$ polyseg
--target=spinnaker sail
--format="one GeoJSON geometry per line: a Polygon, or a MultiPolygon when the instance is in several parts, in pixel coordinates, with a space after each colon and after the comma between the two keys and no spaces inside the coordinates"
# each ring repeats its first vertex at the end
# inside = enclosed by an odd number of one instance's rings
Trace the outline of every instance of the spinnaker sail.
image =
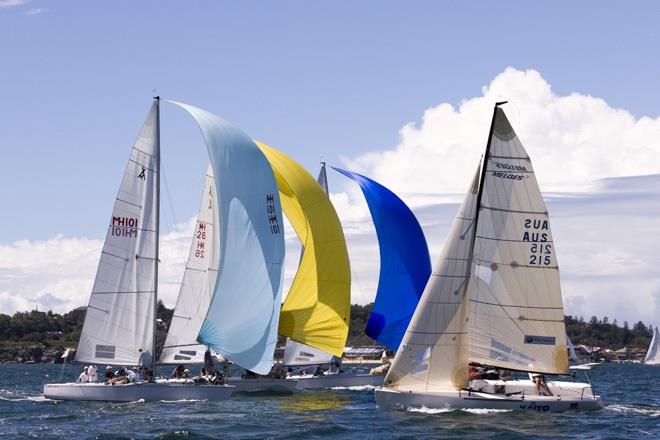
{"type": "Polygon", "coordinates": [[[200,127],[210,156],[217,191],[220,229],[219,272],[211,301],[197,340],[236,364],[259,374],[267,374],[272,368],[281,304],[284,245],[280,200],[274,175],[268,161],[256,145],[245,133],[217,116],[193,106],[171,101],[190,113],[200,127]]]}
{"type": "Polygon", "coordinates": [[[279,333],[293,340],[340,357],[344,350],[350,318],[350,268],[345,240],[339,219],[326,192],[304,168],[288,156],[276,149],[262,143],[256,142],[272,166],[275,174],[284,212],[299,237],[304,249],[297,272],[281,309],[279,333]]]}
{"type": "Polygon", "coordinates": [[[399,346],[431,273],[431,265],[428,247],[421,226],[412,211],[396,194],[377,182],[357,173],[333,167],[337,171],[358,183],[363,193],[372,216],[378,238],[380,253],[380,271],[376,298],[365,331],[368,336],[396,351],[399,346]]]}

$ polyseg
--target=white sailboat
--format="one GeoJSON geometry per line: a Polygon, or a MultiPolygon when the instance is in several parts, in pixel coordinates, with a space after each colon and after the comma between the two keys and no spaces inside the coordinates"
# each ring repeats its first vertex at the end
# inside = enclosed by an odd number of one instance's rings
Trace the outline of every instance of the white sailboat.
{"type": "Polygon", "coordinates": [[[660,365],[660,333],[657,326],[654,331],[653,336],[651,341],[643,363],[649,365],[660,365]]]}
{"type": "Polygon", "coordinates": [[[590,384],[555,380],[548,381],[546,390],[531,380],[506,380],[470,379],[468,367],[471,362],[503,369],[545,374],[566,374],[568,370],[566,338],[559,275],[547,211],[536,180],[530,159],[498,103],[495,108],[483,164],[476,174],[449,233],[447,240],[385,380],[385,386],[375,391],[377,405],[382,409],[407,407],[521,409],[543,412],[564,410],[570,408],[595,409],[603,406],[590,384]]]}
{"type": "MultiPolygon", "coordinates": [[[[201,323],[193,350],[206,347],[242,366],[262,373],[270,370],[278,325],[284,245],[279,216],[281,208],[274,176],[266,159],[249,137],[217,116],[189,105],[173,102],[189,112],[201,128],[209,152],[213,174],[222,176],[208,192],[210,200],[218,199],[209,216],[216,230],[210,234],[209,241],[219,240],[218,254],[209,257],[210,263],[204,267],[202,278],[208,289],[198,293],[207,301],[204,312],[188,310],[190,317],[201,323]]],[[[159,98],[156,98],[132,152],[118,195],[103,250],[75,361],[95,364],[138,365],[155,371],[155,337],[158,273],[160,139],[159,134],[159,98]]],[[[44,396],[51,399],[120,401],[193,399],[224,400],[235,390],[233,386],[140,381],[123,385],[108,385],[96,383],[74,384],[45,384],[44,396]]],[[[173,346],[189,339],[186,334],[181,341],[170,338],[166,356],[186,355],[173,346]]],[[[190,273],[183,289],[189,289],[192,278],[190,273]]]]}

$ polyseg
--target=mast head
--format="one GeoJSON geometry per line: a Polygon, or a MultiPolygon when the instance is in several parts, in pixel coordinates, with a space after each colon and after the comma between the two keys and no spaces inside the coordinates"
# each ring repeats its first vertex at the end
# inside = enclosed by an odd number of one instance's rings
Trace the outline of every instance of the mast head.
{"type": "Polygon", "coordinates": [[[159,101],[160,101],[161,97],[158,95],[157,95],[153,97],[154,100],[159,101]]]}
{"type": "Polygon", "coordinates": [[[500,101],[495,103],[495,107],[498,107],[507,103],[509,102],[507,101],[500,101]]]}

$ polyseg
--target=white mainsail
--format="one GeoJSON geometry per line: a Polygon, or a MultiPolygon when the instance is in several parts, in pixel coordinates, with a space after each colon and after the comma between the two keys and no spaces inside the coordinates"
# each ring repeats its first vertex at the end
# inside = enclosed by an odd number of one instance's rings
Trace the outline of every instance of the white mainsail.
{"type": "Polygon", "coordinates": [[[466,322],[468,281],[470,276],[470,254],[473,242],[475,213],[479,174],[478,168],[468,192],[453,223],[441,254],[436,264],[405,334],[400,348],[385,379],[386,386],[402,390],[435,391],[448,391],[464,386],[467,380],[466,322]]]}
{"type": "Polygon", "coordinates": [[[212,167],[209,165],[206,175],[202,197],[190,250],[180,290],[165,343],[159,359],[159,363],[203,363],[206,347],[197,343],[197,337],[202,324],[206,316],[217,279],[219,260],[219,212],[216,208],[217,196],[212,167]]]}
{"type": "Polygon", "coordinates": [[[455,220],[446,242],[385,381],[386,387],[407,391],[441,392],[459,389],[467,385],[469,361],[510,369],[561,374],[568,370],[566,339],[559,276],[548,216],[529,158],[501,109],[496,106],[480,181],[477,174],[455,220]]]}
{"type": "Polygon", "coordinates": [[[646,355],[644,361],[645,364],[656,365],[660,364],[659,348],[660,342],[660,333],[657,326],[656,327],[650,344],[646,355]]]}
{"type": "Polygon", "coordinates": [[[76,356],[77,362],[148,365],[153,359],[154,323],[154,303],[157,285],[156,274],[158,236],[157,223],[159,152],[158,100],[152,106],[131,153],[113,210],[94,283],[76,356]]]}
{"type": "Polygon", "coordinates": [[[283,360],[283,365],[290,366],[298,366],[313,365],[326,364],[331,362],[333,355],[322,350],[288,339],[287,338],[283,360]]]}
{"type": "Polygon", "coordinates": [[[566,337],[559,274],[547,210],[538,185],[530,159],[501,108],[496,107],[480,188],[481,194],[474,246],[473,261],[476,265],[470,282],[469,327],[469,359],[475,362],[505,368],[554,374],[562,374],[568,371],[566,337]]]}
{"type": "Polygon", "coordinates": [[[259,374],[266,374],[272,369],[281,302],[284,247],[279,193],[273,172],[265,156],[245,133],[213,114],[190,105],[170,101],[189,112],[200,127],[208,150],[215,178],[220,241],[218,275],[206,316],[200,330],[197,340],[236,364],[259,374]]]}

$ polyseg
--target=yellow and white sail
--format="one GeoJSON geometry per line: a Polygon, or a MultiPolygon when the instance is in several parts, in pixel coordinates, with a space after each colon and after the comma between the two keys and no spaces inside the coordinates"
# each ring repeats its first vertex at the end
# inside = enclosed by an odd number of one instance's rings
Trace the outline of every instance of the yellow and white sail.
{"type": "Polygon", "coordinates": [[[319,184],[302,166],[285,154],[263,143],[256,142],[270,163],[276,178],[283,210],[296,232],[304,249],[297,273],[281,309],[279,331],[281,335],[338,356],[343,355],[350,318],[350,269],[346,244],[340,222],[328,196],[319,184]]]}

